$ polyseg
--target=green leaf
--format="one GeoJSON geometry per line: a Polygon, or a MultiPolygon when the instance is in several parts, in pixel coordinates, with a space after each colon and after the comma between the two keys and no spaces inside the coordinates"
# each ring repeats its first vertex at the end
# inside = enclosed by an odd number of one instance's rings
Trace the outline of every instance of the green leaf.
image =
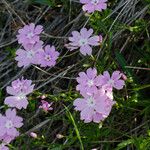
{"type": "Polygon", "coordinates": [[[43,4],[44,5],[53,6],[54,5],[54,1],[52,0],[34,0],[31,2],[36,3],[43,4]]]}
{"type": "Polygon", "coordinates": [[[79,140],[81,146],[81,150],[84,150],[84,148],[81,138],[78,128],[72,115],[68,108],[64,105],[65,108],[71,120],[76,132],[77,137],[79,140]]]}
{"type": "Polygon", "coordinates": [[[58,147],[53,148],[50,150],[62,150],[62,147],[60,146],[58,147]]]}
{"type": "Polygon", "coordinates": [[[150,84],[146,84],[148,85],[143,85],[133,88],[134,91],[137,91],[142,90],[146,88],[150,88],[150,84]]]}
{"type": "Polygon", "coordinates": [[[114,150],[121,150],[121,149],[126,147],[126,146],[131,144],[135,142],[134,141],[133,139],[129,139],[127,140],[122,142],[118,144],[116,149],[114,150]]]}
{"type": "Polygon", "coordinates": [[[130,76],[132,76],[132,71],[126,68],[127,64],[127,63],[124,57],[120,52],[116,51],[115,53],[117,61],[118,61],[124,72],[125,72],[130,76]]]}

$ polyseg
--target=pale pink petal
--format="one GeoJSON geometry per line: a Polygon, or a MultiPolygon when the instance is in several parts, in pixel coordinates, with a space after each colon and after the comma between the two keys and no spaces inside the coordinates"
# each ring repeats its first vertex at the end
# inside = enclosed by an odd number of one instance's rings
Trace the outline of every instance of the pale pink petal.
{"type": "Polygon", "coordinates": [[[97,113],[96,112],[93,116],[93,122],[98,123],[101,121],[105,120],[104,119],[102,115],[103,114],[97,113]]]}
{"type": "Polygon", "coordinates": [[[83,11],[88,11],[86,12],[91,13],[95,11],[95,8],[93,4],[92,6],[90,3],[83,5],[82,9],[83,7],[83,11]]]}
{"type": "Polygon", "coordinates": [[[99,42],[99,36],[92,36],[94,37],[90,37],[88,40],[88,44],[93,46],[97,46],[100,45],[99,42]]]}
{"type": "Polygon", "coordinates": [[[77,98],[73,103],[74,107],[75,105],[75,110],[79,110],[80,111],[84,109],[86,104],[85,100],[80,98],[77,98]]]}
{"type": "Polygon", "coordinates": [[[122,80],[117,80],[116,82],[115,80],[114,87],[115,88],[119,90],[122,89],[125,84],[126,83],[122,80]]]}
{"type": "Polygon", "coordinates": [[[82,121],[83,119],[85,123],[91,122],[92,121],[92,117],[94,113],[94,110],[91,108],[84,108],[86,109],[82,110],[80,116],[82,121]]]}
{"type": "Polygon", "coordinates": [[[88,45],[84,45],[86,46],[81,46],[80,48],[80,52],[84,55],[91,55],[92,53],[92,48],[88,45]]]}
{"type": "Polygon", "coordinates": [[[99,3],[96,7],[95,5],[95,9],[99,11],[105,10],[107,8],[107,4],[105,3],[99,3]]]}
{"type": "Polygon", "coordinates": [[[97,70],[95,68],[91,69],[93,68],[89,68],[88,70],[87,68],[86,74],[87,72],[87,76],[91,79],[94,79],[97,75],[97,70]]]}
{"type": "Polygon", "coordinates": [[[111,77],[111,79],[116,80],[118,80],[121,76],[121,75],[120,71],[114,71],[111,77]]]}

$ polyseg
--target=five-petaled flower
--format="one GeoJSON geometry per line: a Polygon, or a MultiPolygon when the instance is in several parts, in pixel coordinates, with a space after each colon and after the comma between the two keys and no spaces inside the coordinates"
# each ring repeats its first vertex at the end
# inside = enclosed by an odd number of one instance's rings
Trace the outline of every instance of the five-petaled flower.
{"type": "Polygon", "coordinates": [[[18,79],[12,82],[11,86],[8,86],[7,89],[7,93],[13,96],[10,96],[6,97],[4,103],[10,107],[15,107],[19,109],[23,108],[26,109],[28,104],[28,101],[26,96],[31,93],[32,93],[34,86],[33,84],[32,86],[32,82],[31,80],[23,79],[24,78],[20,79],[22,80],[18,79]]]}
{"type": "Polygon", "coordinates": [[[37,25],[37,26],[33,23],[28,24],[30,25],[26,25],[22,28],[18,30],[18,33],[20,34],[17,35],[18,43],[23,45],[24,46],[30,44],[36,44],[34,43],[39,42],[40,38],[39,36],[42,32],[43,31],[43,27],[41,25],[37,25]]]}
{"type": "Polygon", "coordinates": [[[96,87],[99,86],[99,77],[97,75],[97,70],[95,68],[91,69],[93,68],[89,68],[89,70],[88,68],[85,74],[85,72],[81,72],[79,73],[79,77],[77,77],[77,80],[78,84],[76,88],[79,92],[80,90],[80,93],[81,95],[85,93],[89,95],[90,95],[97,92],[98,88],[96,87]]]}
{"type": "Polygon", "coordinates": [[[122,77],[122,73],[119,71],[115,71],[113,72],[111,78],[109,73],[110,72],[106,71],[103,73],[104,74],[100,76],[100,80],[101,86],[103,86],[107,89],[114,88],[118,90],[122,89],[125,84],[124,80],[120,79],[122,77]]]}
{"type": "Polygon", "coordinates": [[[100,40],[99,36],[92,36],[93,32],[93,29],[86,30],[88,29],[85,28],[83,28],[79,31],[81,32],[75,31],[72,32],[72,37],[69,37],[69,39],[70,43],[65,45],[70,51],[80,48],[80,52],[84,55],[92,55],[92,50],[91,46],[96,46],[100,45],[100,40]]]}
{"type": "Polygon", "coordinates": [[[2,140],[7,143],[11,142],[13,139],[19,135],[19,132],[16,130],[19,128],[23,125],[22,121],[24,120],[20,117],[16,115],[16,110],[14,109],[7,109],[5,113],[5,116],[2,116],[1,114],[0,119],[0,140],[2,140]]]}
{"type": "Polygon", "coordinates": [[[106,9],[107,7],[107,3],[106,5],[107,0],[80,0],[80,3],[84,4],[83,5],[82,9],[83,7],[83,11],[88,11],[86,12],[91,13],[95,11],[101,11],[106,9]]]}
{"type": "Polygon", "coordinates": [[[58,60],[59,53],[60,52],[56,51],[54,46],[46,45],[48,46],[45,46],[44,50],[39,52],[38,54],[38,58],[40,66],[43,67],[48,67],[49,66],[50,67],[55,66],[56,62],[57,58],[58,60]]]}
{"type": "Polygon", "coordinates": [[[17,55],[15,59],[17,62],[18,60],[18,67],[26,67],[30,65],[31,64],[38,64],[39,60],[38,59],[38,53],[43,50],[43,43],[44,42],[40,41],[39,42],[33,45],[29,44],[24,46],[24,49],[19,49],[16,51],[16,55],[17,55]]]}

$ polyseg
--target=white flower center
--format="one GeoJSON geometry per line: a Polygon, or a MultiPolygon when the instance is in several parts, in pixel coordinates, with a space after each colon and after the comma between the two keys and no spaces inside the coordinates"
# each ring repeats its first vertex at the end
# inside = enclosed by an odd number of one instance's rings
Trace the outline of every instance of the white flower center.
{"type": "Polygon", "coordinates": [[[27,52],[27,58],[31,58],[29,59],[33,58],[34,54],[35,56],[35,52],[31,50],[27,52]]]}
{"type": "Polygon", "coordinates": [[[88,80],[88,82],[87,83],[89,87],[92,87],[94,84],[93,80],[88,80]]]}
{"type": "Polygon", "coordinates": [[[99,0],[91,0],[91,3],[95,5],[97,5],[99,2],[99,0]]]}
{"type": "Polygon", "coordinates": [[[79,41],[79,45],[82,46],[87,45],[88,42],[87,39],[80,39],[79,41]]]}
{"type": "Polygon", "coordinates": [[[7,121],[5,125],[6,128],[9,129],[13,127],[13,125],[12,121],[8,120],[7,121]]]}
{"type": "Polygon", "coordinates": [[[22,93],[18,95],[17,98],[18,101],[26,98],[25,94],[22,93]]]}
{"type": "Polygon", "coordinates": [[[32,32],[30,32],[27,34],[27,38],[31,39],[34,35],[32,32]]]}
{"type": "Polygon", "coordinates": [[[45,58],[46,61],[50,61],[51,59],[50,55],[46,55],[45,58]]]}
{"type": "Polygon", "coordinates": [[[114,83],[114,80],[110,79],[108,82],[108,84],[112,85],[113,87],[114,83]]]}
{"type": "Polygon", "coordinates": [[[89,97],[87,100],[87,103],[89,107],[93,107],[95,105],[94,98],[93,97],[89,97]]]}

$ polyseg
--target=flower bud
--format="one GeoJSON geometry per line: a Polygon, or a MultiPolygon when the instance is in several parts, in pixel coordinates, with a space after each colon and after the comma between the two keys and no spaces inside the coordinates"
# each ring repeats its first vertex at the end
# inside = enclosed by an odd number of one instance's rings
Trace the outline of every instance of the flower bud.
{"type": "Polygon", "coordinates": [[[31,132],[30,135],[31,137],[36,138],[37,138],[37,134],[33,132],[31,132]]]}

